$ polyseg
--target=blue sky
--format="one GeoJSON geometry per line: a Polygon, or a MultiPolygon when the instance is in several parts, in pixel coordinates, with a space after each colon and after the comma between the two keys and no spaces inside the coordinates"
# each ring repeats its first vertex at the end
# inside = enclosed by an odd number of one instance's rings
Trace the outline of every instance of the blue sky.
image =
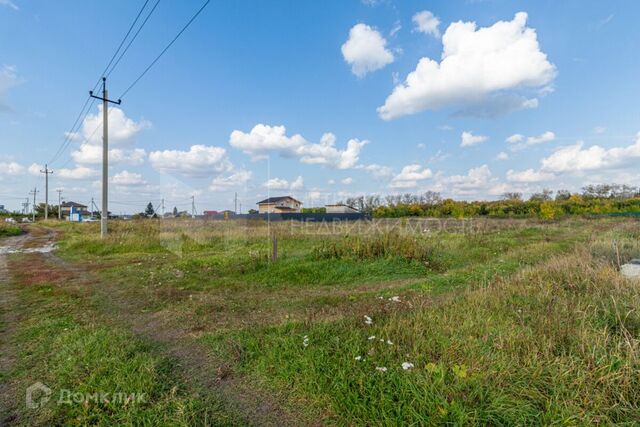
{"type": "MultiPolygon", "coordinates": [[[[640,9],[637,1],[391,1],[212,1],[194,23],[125,98],[119,110],[111,110],[111,211],[138,212],[147,202],[165,199],[167,208],[188,208],[192,194],[199,210],[231,208],[237,191],[245,211],[266,195],[292,194],[315,206],[360,194],[436,191],[458,199],[495,199],[507,191],[533,192],[544,188],[577,190],[587,183],[612,182],[638,184],[640,149],[638,110],[640,29],[634,21],[640,9]]],[[[0,203],[18,209],[31,187],[45,188],[39,168],[54,157],[91,89],[144,1],[101,2],[0,0],[0,203]]],[[[51,190],[62,189],[64,199],[85,202],[100,198],[98,153],[100,116],[95,105],[63,154],[52,165],[51,190]]],[[[163,0],[107,82],[111,96],[116,99],[183,26],[202,3],[163,0]]],[[[156,1],[150,0],[144,15],[156,1]]]]}

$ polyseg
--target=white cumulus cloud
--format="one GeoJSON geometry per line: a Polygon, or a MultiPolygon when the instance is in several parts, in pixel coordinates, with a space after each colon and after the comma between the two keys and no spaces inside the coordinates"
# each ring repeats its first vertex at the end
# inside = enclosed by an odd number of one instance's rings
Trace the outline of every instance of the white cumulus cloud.
{"type": "Polygon", "coordinates": [[[470,132],[464,131],[461,136],[461,147],[468,147],[480,144],[487,141],[488,137],[480,135],[474,135],[470,132]]]}
{"type": "Polygon", "coordinates": [[[377,30],[366,24],[360,23],[353,26],[350,31],[348,40],[342,45],[341,49],[344,59],[351,67],[352,73],[359,77],[363,77],[368,73],[380,69],[394,61],[394,56],[392,52],[386,48],[387,41],[377,30]]]}
{"type": "MultiPolygon", "coordinates": [[[[123,110],[117,107],[109,107],[108,114],[109,136],[109,145],[115,147],[130,146],[134,144],[136,138],[141,131],[151,126],[150,122],[143,119],[137,122],[126,116],[123,110]]],[[[65,136],[73,140],[94,145],[102,145],[102,139],[103,107],[99,104],[97,113],[87,115],[84,120],[81,129],[77,132],[73,133],[69,133],[65,136]]]]}
{"type": "Polygon", "coordinates": [[[549,156],[541,160],[541,169],[544,171],[558,173],[572,172],[577,173],[586,171],[605,170],[609,170],[636,166],[640,160],[640,134],[639,132],[634,143],[624,147],[615,147],[607,149],[598,145],[594,145],[586,147],[584,141],[578,141],[576,144],[559,148],[549,156]]]}
{"type": "Polygon", "coordinates": [[[518,94],[519,90],[543,89],[552,82],[556,74],[556,67],[549,62],[545,53],[540,50],[535,30],[526,26],[528,15],[519,11],[512,21],[500,21],[487,28],[478,28],[474,22],[458,22],[450,24],[442,38],[443,46],[441,62],[425,57],[420,60],[416,69],[407,76],[405,82],[395,87],[383,106],[378,108],[379,115],[386,120],[426,110],[435,110],[453,106],[467,108],[494,102],[500,104],[498,112],[520,108],[531,108],[537,106],[537,101],[525,98],[518,94]]]}
{"type": "Polygon", "coordinates": [[[433,175],[432,170],[425,168],[418,164],[412,164],[404,167],[398,175],[394,176],[389,185],[390,188],[400,189],[413,188],[417,186],[419,182],[431,178],[433,175]]]}
{"type": "Polygon", "coordinates": [[[359,167],[374,176],[375,178],[380,179],[389,178],[393,175],[393,171],[390,167],[382,165],[376,164],[366,165],[359,167]]]}
{"type": "Polygon", "coordinates": [[[547,131],[540,135],[536,136],[532,136],[525,138],[522,134],[517,134],[513,135],[506,139],[506,142],[510,144],[510,150],[515,151],[522,150],[528,147],[545,143],[554,141],[556,137],[555,133],[551,131],[547,131]]]}
{"type": "Polygon", "coordinates": [[[241,169],[234,172],[228,175],[221,175],[214,178],[211,183],[209,187],[209,191],[227,191],[231,189],[240,187],[246,184],[253,176],[253,172],[241,169]]]}
{"type": "Polygon", "coordinates": [[[128,170],[124,170],[112,176],[112,182],[117,185],[128,186],[133,186],[146,185],[147,183],[143,178],[142,174],[126,171],[128,170]]]}
{"type": "Polygon", "coordinates": [[[507,181],[511,182],[522,183],[536,183],[538,182],[549,181],[555,178],[553,174],[545,172],[537,171],[533,169],[529,169],[522,171],[515,171],[511,169],[507,171],[506,176],[507,181]]]}
{"type": "Polygon", "coordinates": [[[18,163],[13,161],[9,162],[0,162],[0,174],[4,175],[15,176],[25,174],[26,168],[18,163]]]}
{"type": "MultiPolygon", "coordinates": [[[[146,152],[142,149],[134,147],[137,137],[141,131],[151,126],[150,122],[143,119],[137,122],[127,116],[122,109],[110,106],[108,115],[109,133],[109,161],[114,164],[125,163],[132,165],[139,165],[143,163],[146,157],[146,152]]],[[[79,147],[71,153],[73,160],[80,164],[102,164],[102,106],[100,105],[96,114],[90,114],[85,118],[79,131],[74,133],[67,133],[66,137],[73,141],[80,141],[79,147]]]]}
{"type": "Polygon", "coordinates": [[[217,175],[221,173],[230,171],[232,167],[231,163],[224,148],[214,146],[196,145],[192,145],[188,151],[172,150],[156,151],[149,153],[149,160],[153,168],[160,172],[195,177],[203,177],[217,175]]]}
{"type": "Polygon", "coordinates": [[[432,12],[426,10],[417,13],[411,18],[415,26],[414,29],[415,31],[431,35],[439,39],[440,35],[439,27],[440,21],[432,12]]]}
{"type": "Polygon", "coordinates": [[[505,141],[510,144],[514,144],[522,142],[524,139],[525,138],[524,135],[518,134],[514,134],[510,136],[509,136],[505,141]]]}
{"type": "Polygon", "coordinates": [[[273,126],[258,124],[248,133],[236,130],[231,133],[229,144],[233,147],[241,150],[245,153],[250,155],[254,160],[264,158],[269,152],[276,152],[285,157],[298,158],[302,163],[323,165],[335,169],[347,169],[354,168],[357,164],[361,150],[369,142],[365,140],[352,139],[348,141],[345,149],[341,150],[336,147],[336,136],[330,133],[325,133],[318,144],[310,143],[298,133],[290,137],[286,135],[286,128],[282,126],[273,126]]]}
{"type": "Polygon", "coordinates": [[[538,136],[534,136],[527,138],[527,145],[535,145],[544,143],[554,141],[556,137],[554,132],[548,131],[538,136]]]}
{"type": "Polygon", "coordinates": [[[69,179],[84,180],[96,177],[99,174],[98,171],[84,166],[78,166],[72,169],[70,168],[64,168],[54,172],[58,177],[65,179],[69,179]]]}
{"type": "MultiPolygon", "coordinates": [[[[146,157],[146,153],[144,149],[137,148],[131,149],[114,148],[109,150],[109,162],[112,164],[126,163],[132,165],[139,165],[143,164],[146,157]]],[[[71,153],[71,156],[76,163],[81,164],[102,164],[102,146],[84,143],[76,150],[71,153]]]]}
{"type": "Polygon", "coordinates": [[[304,188],[304,181],[302,176],[298,176],[294,181],[290,182],[285,179],[278,178],[274,178],[270,179],[263,183],[263,187],[274,190],[291,190],[295,191],[304,188]]]}

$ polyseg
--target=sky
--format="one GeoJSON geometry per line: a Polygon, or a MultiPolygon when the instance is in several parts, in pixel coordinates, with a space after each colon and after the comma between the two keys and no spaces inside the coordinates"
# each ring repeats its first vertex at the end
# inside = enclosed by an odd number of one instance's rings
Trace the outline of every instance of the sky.
{"type": "MultiPolygon", "coordinates": [[[[211,1],[200,15],[132,89],[121,96],[202,5],[203,1],[165,1],[149,0],[125,45],[148,15],[148,20],[107,80],[109,97],[123,102],[109,107],[110,208],[111,212],[141,212],[149,201],[158,207],[163,198],[165,209],[190,210],[193,195],[197,211],[233,209],[236,192],[244,213],[266,196],[294,195],[308,207],[334,203],[356,195],[437,192],[454,199],[493,200],[508,192],[522,192],[525,196],[543,189],[579,191],[584,185],[602,183],[639,185],[640,129],[638,95],[640,87],[640,27],[636,23],[640,2],[581,0],[445,0],[211,1]]],[[[33,188],[37,188],[37,202],[44,202],[44,164],[50,168],[50,201],[57,203],[59,189],[63,199],[88,204],[94,198],[98,207],[101,193],[102,106],[96,102],[73,130],[72,124],[145,1],[0,0],[0,205],[19,210],[33,188]]]]}

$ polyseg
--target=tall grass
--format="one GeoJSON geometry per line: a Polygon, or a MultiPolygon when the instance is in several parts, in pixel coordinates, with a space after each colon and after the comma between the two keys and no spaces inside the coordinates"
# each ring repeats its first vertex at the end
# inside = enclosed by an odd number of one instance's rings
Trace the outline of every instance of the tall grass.
{"type": "Polygon", "coordinates": [[[4,237],[15,236],[22,234],[22,229],[16,225],[10,224],[11,223],[0,222],[0,237],[4,237]]]}
{"type": "Polygon", "coordinates": [[[317,259],[348,259],[371,260],[381,258],[400,258],[410,262],[413,261],[418,262],[431,269],[441,271],[447,268],[438,257],[438,245],[433,241],[419,236],[393,232],[388,232],[362,236],[358,235],[348,235],[341,238],[324,240],[314,249],[313,254],[317,259]]]}
{"type": "Polygon", "coordinates": [[[333,416],[337,424],[366,425],[380,424],[407,425],[454,424],[458,425],[633,424],[640,418],[640,288],[622,278],[611,261],[600,256],[600,244],[598,240],[566,256],[549,259],[541,265],[528,267],[512,277],[497,277],[489,282],[438,298],[420,297],[394,305],[384,299],[367,312],[374,322],[368,326],[359,315],[338,322],[294,323],[253,331],[230,337],[244,370],[274,388],[288,390],[293,399],[305,399],[333,416]],[[408,361],[415,366],[407,371],[400,366],[408,361]],[[382,373],[375,367],[385,367],[388,371],[382,373]]]}

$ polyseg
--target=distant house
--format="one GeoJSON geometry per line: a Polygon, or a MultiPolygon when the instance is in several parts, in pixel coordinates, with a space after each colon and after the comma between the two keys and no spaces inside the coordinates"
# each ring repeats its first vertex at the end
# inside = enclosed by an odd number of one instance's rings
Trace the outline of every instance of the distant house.
{"type": "Polygon", "coordinates": [[[282,197],[271,197],[267,199],[261,201],[257,203],[259,213],[299,213],[301,209],[302,204],[303,203],[290,196],[284,196],[282,197]]]}
{"type": "Polygon", "coordinates": [[[351,206],[344,204],[331,204],[325,206],[326,210],[326,213],[358,213],[359,211],[355,208],[351,206]]]}
{"type": "Polygon", "coordinates": [[[81,214],[82,216],[86,216],[91,213],[87,210],[87,206],[82,204],[71,201],[61,202],[61,214],[64,216],[69,216],[72,209],[77,213],[81,214]]]}

